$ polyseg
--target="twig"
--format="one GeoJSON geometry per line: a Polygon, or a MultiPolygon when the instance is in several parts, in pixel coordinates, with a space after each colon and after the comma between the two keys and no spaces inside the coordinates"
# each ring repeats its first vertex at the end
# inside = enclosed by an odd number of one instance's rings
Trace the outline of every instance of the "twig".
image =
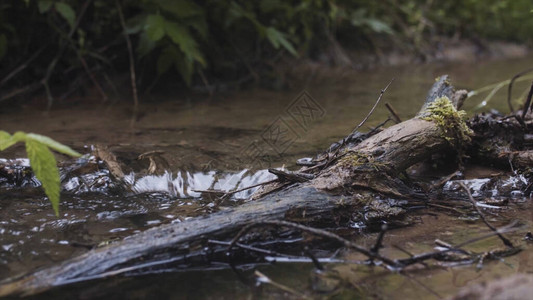
{"type": "Polygon", "coordinates": [[[431,252],[419,254],[411,257],[411,258],[397,260],[398,263],[405,266],[410,265],[424,261],[438,256],[439,255],[450,252],[459,252],[464,253],[465,250],[459,249],[465,246],[490,237],[504,233],[511,232],[517,230],[516,228],[511,228],[515,226],[516,222],[513,222],[508,225],[498,229],[494,232],[491,232],[486,234],[469,240],[459,244],[453,247],[438,251],[431,252]]]}
{"type": "Polygon", "coordinates": [[[203,71],[202,71],[199,67],[198,72],[204,84],[206,89],[209,94],[210,98],[212,98],[214,94],[214,89],[210,85],[203,71]]]}
{"type": "Polygon", "coordinates": [[[76,51],[78,55],[78,59],[79,59],[85,71],[95,86],[102,97],[104,102],[108,100],[108,97],[101,86],[98,82],[89,68],[86,61],[81,54],[77,51],[76,51]]]}
{"type": "Polygon", "coordinates": [[[232,191],[212,190],[192,190],[193,192],[206,193],[210,193],[217,194],[222,193],[226,195],[230,195],[246,190],[260,186],[276,182],[278,181],[278,179],[274,179],[272,180],[256,184],[250,186],[244,187],[240,189],[232,191]]]}
{"type": "Polygon", "coordinates": [[[134,115],[137,111],[138,107],[139,100],[138,102],[138,97],[136,81],[136,77],[134,59],[131,41],[126,31],[127,29],[125,23],[124,17],[121,6],[119,0],[115,0],[120,20],[121,25],[124,31],[124,34],[127,45],[129,58],[130,67],[131,83],[133,95],[134,105],[134,115]]]}
{"type": "Polygon", "coordinates": [[[460,176],[463,174],[459,171],[455,171],[455,172],[443,178],[437,182],[431,185],[430,189],[433,190],[437,189],[441,189],[444,185],[455,177],[460,176]]]}
{"type": "Polygon", "coordinates": [[[30,84],[25,86],[21,88],[15,89],[11,91],[7,94],[1,97],[0,98],[0,102],[2,102],[10,99],[18,95],[36,90],[41,86],[41,82],[37,82],[37,83],[30,84]]]}
{"type": "Polygon", "coordinates": [[[388,228],[387,224],[383,224],[381,227],[381,230],[378,236],[375,244],[370,250],[374,253],[378,254],[379,253],[379,249],[383,247],[382,242],[384,236],[388,228]]]}
{"type": "Polygon", "coordinates": [[[511,96],[512,92],[512,88],[515,80],[524,75],[528,73],[533,71],[533,68],[531,68],[514,75],[510,81],[508,86],[507,101],[511,114],[515,113],[514,112],[514,109],[511,102],[512,101],[511,96]]]}
{"type": "Polygon", "coordinates": [[[392,83],[394,80],[394,78],[393,78],[384,89],[382,89],[378,98],[374,105],[370,111],[367,115],[362,121],[352,132],[353,133],[357,131],[368,119],[372,114],[379,103],[382,97],[388,88],[392,83]]]}
{"type": "Polygon", "coordinates": [[[315,268],[321,271],[325,269],[324,268],[317,258],[311,253],[308,246],[305,246],[304,248],[304,252],[311,260],[315,266],[315,268]]]}
{"type": "Polygon", "coordinates": [[[470,201],[479,215],[482,220],[486,225],[488,227],[494,232],[497,234],[497,235],[507,247],[514,248],[514,246],[511,241],[506,238],[501,234],[499,233],[497,229],[490,224],[486,219],[484,215],[479,208],[478,209],[477,203],[472,196],[469,190],[464,183],[460,182],[459,184],[463,190],[465,190],[467,194],[470,201]]]}
{"type": "Polygon", "coordinates": [[[398,115],[394,109],[389,103],[385,103],[386,108],[388,109],[392,116],[393,121],[397,124],[402,122],[401,118],[398,115]]]}
{"type": "Polygon", "coordinates": [[[268,277],[259,271],[257,269],[254,273],[255,276],[257,276],[259,282],[266,283],[267,283],[279,289],[294,295],[301,299],[305,299],[309,298],[305,295],[289,287],[276,282],[272,280],[268,277]]]}
{"type": "Polygon", "coordinates": [[[27,60],[22,64],[12,71],[7,75],[0,81],[0,86],[4,86],[3,85],[17,74],[22,71],[35,59],[40,55],[49,44],[47,44],[43,46],[38,50],[27,60]]]}
{"type": "Polygon", "coordinates": [[[230,244],[228,247],[228,252],[232,249],[240,238],[253,228],[256,227],[266,225],[280,226],[293,228],[320,236],[329,238],[337,241],[341,243],[346,247],[354,250],[367,256],[368,258],[377,259],[392,267],[400,267],[398,263],[388,258],[382,256],[377,253],[374,253],[358,245],[331,232],[306,226],[295,223],[284,221],[259,221],[250,224],[242,228],[240,232],[232,239],[230,244]]]}
{"type": "MultiPolygon", "coordinates": [[[[275,251],[269,250],[247,245],[240,243],[236,243],[235,245],[240,248],[246,250],[272,256],[286,257],[293,258],[300,258],[300,256],[293,255],[287,254],[283,254],[275,251]]],[[[208,240],[208,243],[217,245],[228,246],[231,244],[230,242],[214,240],[208,240]]]]}
{"type": "Polygon", "coordinates": [[[442,205],[431,203],[427,203],[427,206],[430,206],[443,209],[450,210],[458,213],[462,215],[465,213],[455,208],[442,205]]]}
{"type": "Polygon", "coordinates": [[[419,285],[427,291],[429,292],[439,299],[443,299],[443,297],[435,291],[426,285],[421,281],[414,277],[410,274],[405,272],[400,272],[400,274],[406,277],[414,282],[419,285]]]}
{"type": "MultiPolygon", "coordinates": [[[[59,60],[62,56],[67,44],[66,42],[63,42],[60,47],[59,51],[51,62],[48,66],[46,73],[44,77],[40,82],[45,88],[47,94],[48,102],[47,108],[50,109],[53,102],[53,97],[48,83],[51,76],[59,60]]],[[[88,7],[92,0],[86,0],[82,7],[78,17],[74,26],[70,30],[67,36],[67,40],[71,39],[73,35],[76,31],[79,26],[82,19],[88,7]]]]}
{"type": "Polygon", "coordinates": [[[526,102],[525,103],[522,114],[521,118],[524,120],[528,110],[529,110],[530,107],[533,94],[533,81],[529,91],[526,102]]]}

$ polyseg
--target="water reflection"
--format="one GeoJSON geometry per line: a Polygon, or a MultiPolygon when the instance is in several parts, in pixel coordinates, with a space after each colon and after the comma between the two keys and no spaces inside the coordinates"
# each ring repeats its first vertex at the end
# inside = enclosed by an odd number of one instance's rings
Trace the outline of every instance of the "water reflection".
{"type": "MultiPolygon", "coordinates": [[[[207,190],[213,190],[230,191],[250,186],[271,180],[276,177],[266,170],[252,171],[246,169],[239,172],[220,172],[214,171],[193,173],[186,171],[178,171],[174,176],[172,172],[165,171],[163,175],[150,175],[138,177],[132,173],[127,176],[125,180],[131,184],[131,188],[134,193],[141,193],[154,192],[167,193],[170,197],[185,198],[200,198],[202,193],[198,191],[207,190]]],[[[257,188],[253,188],[233,194],[234,199],[243,199],[247,198],[257,190],[257,188]]]]}

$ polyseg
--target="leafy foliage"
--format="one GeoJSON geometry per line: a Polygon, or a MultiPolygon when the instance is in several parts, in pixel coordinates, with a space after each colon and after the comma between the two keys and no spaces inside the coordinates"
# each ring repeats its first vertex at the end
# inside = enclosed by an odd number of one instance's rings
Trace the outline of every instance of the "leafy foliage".
{"type": "MultiPolygon", "coordinates": [[[[57,71],[51,77],[57,82],[70,82],[72,71],[85,72],[92,70],[116,70],[123,71],[129,68],[123,33],[129,34],[136,48],[136,66],[142,78],[157,78],[174,73],[179,74],[185,83],[192,85],[204,72],[227,79],[228,73],[238,77],[244,70],[256,67],[279,56],[283,52],[295,57],[310,56],[324,50],[335,39],[354,44],[371,43],[378,36],[395,43],[404,42],[419,48],[433,36],[448,35],[475,37],[502,38],[524,43],[533,41],[530,34],[533,30],[532,5],[530,0],[458,0],[444,1],[410,0],[403,1],[393,0],[380,1],[368,0],[266,0],[258,1],[236,0],[98,0],[86,1],[64,0],[15,0],[0,2],[0,78],[4,78],[20,66],[28,62],[28,72],[19,72],[8,82],[16,86],[37,80],[45,76],[53,63],[57,71]],[[125,33],[119,21],[117,3],[122,6],[127,23],[125,33]],[[50,60],[59,53],[59,61],[50,60]]],[[[152,82],[138,82],[147,86],[152,82]]],[[[100,79],[105,78],[107,74],[101,74],[100,79]]]]}
{"type": "Polygon", "coordinates": [[[80,157],[79,153],[64,145],[59,143],[48,137],[32,133],[17,132],[12,135],[4,131],[0,131],[0,151],[2,151],[18,142],[25,142],[27,153],[30,161],[30,165],[36,177],[41,182],[45,192],[49,199],[56,215],[60,214],[59,213],[60,185],[60,177],[55,158],[49,148],[59,152],[65,154],[75,157],[80,157]]]}

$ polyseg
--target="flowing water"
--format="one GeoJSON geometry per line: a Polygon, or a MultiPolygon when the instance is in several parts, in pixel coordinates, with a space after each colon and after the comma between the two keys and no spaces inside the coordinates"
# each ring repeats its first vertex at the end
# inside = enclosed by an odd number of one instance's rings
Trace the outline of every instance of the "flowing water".
{"type": "MultiPolygon", "coordinates": [[[[97,98],[86,97],[58,103],[49,113],[31,106],[0,112],[0,128],[10,132],[19,130],[47,135],[86,154],[85,159],[91,161],[90,150],[97,145],[106,145],[126,167],[126,179],[131,185],[131,191],[120,196],[109,192],[110,179],[108,170],[100,169],[83,174],[63,174],[64,192],[62,196],[59,218],[54,216],[50,205],[38,188],[39,181],[29,180],[24,187],[15,187],[10,183],[0,181],[0,279],[48,266],[96,247],[161,224],[178,222],[209,213],[214,205],[212,200],[200,191],[211,188],[228,190],[252,185],[274,178],[265,169],[269,167],[294,167],[297,158],[313,156],[349,133],[366,115],[387,83],[394,78],[382,101],[363,129],[380,124],[389,114],[382,103],[389,102],[404,121],[416,114],[435,78],[448,73],[457,87],[471,90],[504,80],[533,65],[533,57],[519,59],[470,63],[395,67],[359,72],[338,70],[299,76],[305,79],[282,91],[258,89],[235,92],[218,93],[211,97],[201,94],[185,94],[168,91],[157,97],[145,97],[138,113],[133,118],[130,106],[121,102],[104,104],[97,98]],[[155,171],[149,172],[150,158],[139,159],[140,154],[159,150],[153,159],[155,171]],[[285,131],[284,141],[276,140],[276,132],[285,131]]],[[[328,263],[328,269],[338,275],[334,281],[340,296],[372,296],[386,298],[428,298],[451,294],[465,284],[516,272],[533,273],[533,250],[526,244],[526,250],[501,262],[493,262],[478,270],[474,265],[445,269],[422,269],[407,276],[361,265],[328,263]]],[[[83,297],[176,298],[248,298],[251,294],[273,299],[284,294],[278,289],[266,286],[263,291],[249,288],[229,269],[222,270],[175,272],[128,277],[64,288],[49,294],[55,298],[83,297]]],[[[451,213],[419,213],[414,226],[392,230],[385,238],[384,244],[395,245],[414,253],[431,250],[436,237],[455,244],[487,232],[480,220],[459,219],[451,213]]],[[[301,291],[314,288],[317,294],[328,288],[309,283],[316,276],[310,263],[279,263],[260,265],[258,269],[277,281],[301,291]]],[[[520,194],[520,177],[513,177],[507,185],[519,184],[511,189],[509,206],[494,212],[498,226],[516,218],[530,230],[533,225],[533,206],[528,195],[520,194]]],[[[27,164],[23,146],[17,146],[1,153],[0,164],[13,165],[14,159],[22,170],[27,164]]],[[[493,108],[508,113],[505,93],[501,90],[483,109],[493,108]]],[[[372,247],[377,234],[362,232],[353,237],[358,244],[372,247]]],[[[497,238],[475,243],[470,249],[481,251],[499,246],[497,238]]],[[[465,107],[471,110],[483,101],[485,94],[468,99],[465,107]]],[[[323,249],[331,258],[358,259],[357,255],[347,252],[334,257],[330,249],[323,249]]],[[[252,193],[253,189],[236,194],[229,205],[234,205],[252,193]]],[[[518,97],[529,85],[517,83],[513,94],[518,97]]],[[[468,182],[474,189],[487,184],[487,179],[468,182]]],[[[399,251],[388,250],[391,256],[402,255],[399,251]]],[[[522,232],[510,235],[519,241],[522,232]]],[[[494,190],[493,198],[501,196],[494,190]]]]}

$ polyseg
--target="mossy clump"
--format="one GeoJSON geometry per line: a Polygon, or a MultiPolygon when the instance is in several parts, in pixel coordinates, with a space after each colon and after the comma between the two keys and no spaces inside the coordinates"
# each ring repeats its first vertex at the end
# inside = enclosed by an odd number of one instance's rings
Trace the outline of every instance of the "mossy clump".
{"type": "Polygon", "coordinates": [[[340,165],[349,167],[354,168],[361,167],[363,166],[370,169],[370,170],[379,171],[380,169],[385,167],[385,165],[377,160],[371,155],[366,154],[354,151],[349,152],[344,154],[339,160],[340,165]]]}
{"type": "Polygon", "coordinates": [[[447,96],[439,97],[426,108],[427,114],[422,119],[436,123],[443,133],[446,140],[459,151],[463,146],[471,141],[471,135],[473,135],[473,131],[467,126],[464,119],[467,114],[463,111],[457,111],[447,96]]]}
{"type": "Polygon", "coordinates": [[[340,164],[350,166],[356,167],[364,164],[370,161],[367,155],[362,154],[358,152],[350,152],[345,154],[344,154],[342,158],[339,159],[340,164]]]}

